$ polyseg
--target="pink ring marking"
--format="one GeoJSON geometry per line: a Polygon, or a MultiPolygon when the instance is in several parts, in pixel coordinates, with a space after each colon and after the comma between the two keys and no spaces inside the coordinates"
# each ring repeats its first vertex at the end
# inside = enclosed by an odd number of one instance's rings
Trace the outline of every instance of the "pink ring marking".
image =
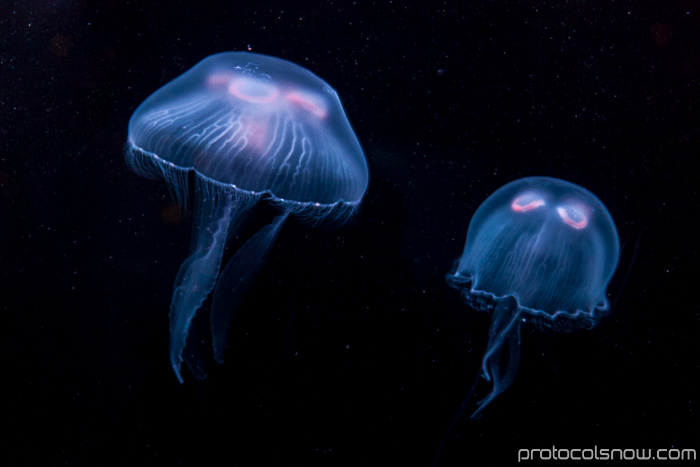
{"type": "Polygon", "coordinates": [[[581,206],[571,205],[566,206],[559,206],[556,208],[557,212],[564,223],[577,230],[584,229],[588,224],[588,217],[585,212],[585,208],[581,206]]]}
{"type": "Polygon", "coordinates": [[[292,91],[285,95],[286,99],[314,115],[319,118],[324,118],[327,116],[327,112],[326,108],[322,106],[318,99],[314,99],[315,96],[313,96],[303,93],[292,91]]]}
{"type": "Polygon", "coordinates": [[[535,209],[545,205],[545,200],[535,193],[529,192],[515,198],[511,204],[511,209],[516,212],[527,212],[535,209]]]}

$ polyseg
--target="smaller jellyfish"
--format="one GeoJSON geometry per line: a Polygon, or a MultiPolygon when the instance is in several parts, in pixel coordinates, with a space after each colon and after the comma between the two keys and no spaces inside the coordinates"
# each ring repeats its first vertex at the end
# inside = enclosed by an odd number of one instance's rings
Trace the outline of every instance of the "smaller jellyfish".
{"type": "MultiPolygon", "coordinates": [[[[619,257],[619,239],[613,220],[603,203],[588,190],[566,181],[545,177],[529,177],[514,181],[500,188],[481,204],[470,222],[465,249],[455,268],[446,278],[449,285],[460,291],[462,299],[471,307],[491,314],[488,344],[482,363],[483,378],[493,383],[492,392],[481,401],[472,418],[479,418],[484,408],[511,385],[518,368],[520,353],[520,325],[527,322],[539,328],[567,331],[593,328],[609,310],[606,288],[616,268],[619,257]]],[[[460,411],[467,405],[469,397],[460,411]]]]}

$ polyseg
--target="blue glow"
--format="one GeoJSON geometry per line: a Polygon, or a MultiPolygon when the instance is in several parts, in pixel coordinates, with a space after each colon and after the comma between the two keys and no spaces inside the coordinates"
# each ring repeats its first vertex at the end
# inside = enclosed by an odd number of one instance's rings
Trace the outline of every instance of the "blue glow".
{"type": "Polygon", "coordinates": [[[340,201],[355,203],[360,201],[367,187],[368,173],[365,157],[345,114],[337,94],[328,84],[306,69],[282,59],[244,52],[229,52],[210,56],[150,96],[134,113],[129,123],[128,144],[139,153],[158,156],[182,169],[194,169],[200,175],[250,193],[271,192],[276,198],[302,203],[334,204],[340,201]]]}
{"type": "Polygon", "coordinates": [[[488,345],[481,364],[484,377],[493,383],[493,390],[480,404],[473,417],[478,417],[486,406],[512,383],[518,368],[520,352],[520,327],[522,322],[528,321],[539,327],[567,331],[594,327],[609,310],[606,288],[616,268],[619,257],[619,239],[613,220],[600,200],[584,188],[565,181],[546,177],[530,177],[511,182],[493,193],[478,209],[470,222],[465,249],[453,273],[447,275],[448,284],[461,291],[463,300],[472,307],[492,314],[488,345]]]}
{"type": "Polygon", "coordinates": [[[188,173],[195,173],[193,220],[194,224],[191,254],[183,264],[176,279],[170,314],[171,326],[170,360],[173,370],[182,383],[181,364],[184,358],[196,377],[205,377],[195,349],[186,345],[191,321],[216,287],[211,319],[216,361],[222,362],[226,338],[234,308],[257,275],[285,220],[292,214],[312,224],[324,221],[342,222],[353,213],[365,193],[368,183],[368,168],[362,149],[348,121],[337,94],[326,82],[302,67],[278,58],[244,52],[229,52],[210,56],[157,91],[139,106],[130,119],[125,161],[135,172],[146,177],[164,178],[176,201],[184,205],[189,198],[188,173]],[[227,240],[245,213],[262,198],[281,208],[282,214],[243,245],[219,278],[222,256],[227,240]]]}

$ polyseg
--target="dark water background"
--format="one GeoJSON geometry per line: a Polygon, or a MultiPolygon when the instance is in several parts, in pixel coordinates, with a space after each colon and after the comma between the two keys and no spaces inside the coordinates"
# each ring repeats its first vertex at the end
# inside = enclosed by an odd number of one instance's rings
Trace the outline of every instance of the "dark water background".
{"type": "Polygon", "coordinates": [[[444,451],[441,466],[514,464],[521,448],[700,448],[700,315],[698,303],[698,157],[700,153],[700,4],[694,0],[588,1],[305,2],[139,1],[3,0],[0,4],[0,376],[2,392],[0,453],[5,465],[429,465],[446,428],[472,382],[485,347],[488,317],[469,309],[443,279],[461,252],[471,214],[492,191],[521,176],[544,175],[566,179],[590,189],[606,204],[616,222],[623,247],[620,266],[609,290],[614,312],[593,331],[568,334],[525,332],[520,370],[512,387],[491,405],[480,422],[460,419],[444,451]],[[229,50],[245,50],[277,56],[309,68],[337,89],[368,158],[371,184],[359,213],[351,224],[337,230],[315,229],[291,220],[284,228],[266,266],[235,318],[225,365],[210,365],[208,379],[178,384],[168,364],[168,312],[174,278],[189,249],[190,222],[175,215],[164,183],[136,177],[123,163],[123,148],[130,114],[148,95],[210,54],[229,50]]]}

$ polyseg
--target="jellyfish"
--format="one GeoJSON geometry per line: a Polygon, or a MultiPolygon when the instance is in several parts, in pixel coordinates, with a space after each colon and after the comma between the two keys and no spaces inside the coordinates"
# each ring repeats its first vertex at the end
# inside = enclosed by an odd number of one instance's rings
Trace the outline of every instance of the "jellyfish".
{"type": "Polygon", "coordinates": [[[593,328],[609,311],[606,288],[616,268],[619,257],[619,239],[613,220],[603,203],[589,191],[570,182],[548,177],[529,177],[514,181],[498,189],[478,208],[469,225],[465,248],[453,271],[445,277],[449,285],[460,291],[462,299],[472,308],[490,313],[491,319],[487,348],[482,360],[481,371],[484,378],[494,384],[491,391],[481,402],[471,418],[478,418],[488,404],[509,387],[518,369],[521,343],[520,328],[523,323],[529,323],[538,328],[565,332],[593,328]]]}
{"type": "Polygon", "coordinates": [[[227,52],[209,56],[150,96],[136,109],[129,122],[125,156],[127,163],[137,174],[152,178],[163,178],[176,201],[185,206],[192,195],[193,237],[189,256],[181,266],[175,282],[170,312],[170,363],[177,378],[182,383],[181,365],[184,360],[196,378],[205,376],[197,349],[187,339],[193,319],[211,296],[210,321],[214,359],[223,363],[225,345],[234,310],[258,274],[285,221],[292,215],[314,225],[324,221],[341,223],[350,217],[362,199],[368,184],[368,168],[364,154],[335,90],[307,69],[279,58],[246,52],[227,52]],[[271,222],[249,237],[222,269],[225,246],[252,207],[263,199],[280,212],[271,222]]]}

